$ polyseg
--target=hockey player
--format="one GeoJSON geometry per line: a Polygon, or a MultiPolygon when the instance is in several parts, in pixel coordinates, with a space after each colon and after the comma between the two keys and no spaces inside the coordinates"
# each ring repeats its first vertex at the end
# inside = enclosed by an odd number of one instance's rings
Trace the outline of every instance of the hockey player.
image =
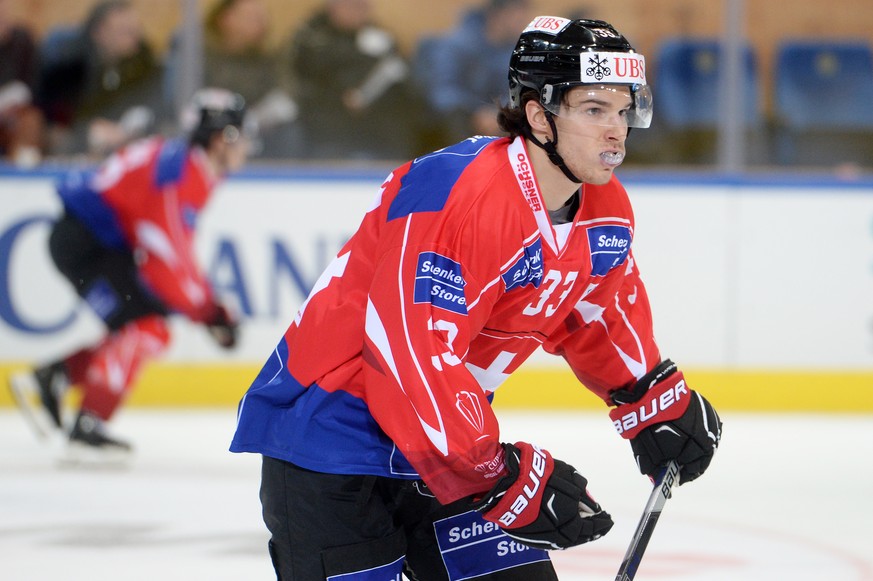
{"type": "Polygon", "coordinates": [[[583,385],[603,399],[620,434],[628,439],[642,473],[652,475],[671,459],[681,464],[681,483],[698,478],[708,466],[720,439],[721,423],[711,404],[687,385],[680,370],[661,355],[654,340],[649,302],[631,249],[635,223],[628,196],[613,172],[623,162],[628,128],[649,126],[653,108],[642,56],[607,22],[539,16],[521,33],[509,67],[510,102],[498,117],[509,138],[475,137],[404,164],[388,176],[361,225],[322,276],[242,400],[231,451],[263,454],[261,494],[265,522],[271,533],[270,552],[279,579],[399,579],[402,572],[416,580],[477,579],[557,579],[546,550],[566,548],[597,539],[611,529],[612,519],[587,492],[587,481],[575,468],[532,443],[504,443],[490,402],[499,385],[538,347],[564,358],[583,385]]]}
{"type": "Polygon", "coordinates": [[[245,105],[241,96],[221,89],[205,89],[197,93],[183,115],[182,125],[188,132],[187,139],[166,139],[155,136],[132,144],[112,155],[94,173],[71,172],[57,188],[65,211],[52,230],[48,244],[54,264],[106,326],[107,334],[97,343],[29,372],[13,375],[9,383],[18,404],[41,433],[67,428],[71,452],[76,457],[83,451],[98,458],[125,456],[131,445],[108,434],[103,424],[112,417],[134,384],[143,365],[163,352],[171,339],[166,317],[175,312],[206,326],[222,348],[235,346],[237,323],[215,297],[194,255],[195,220],[222,177],[241,168],[247,158],[250,139],[243,132],[245,105]],[[81,406],[71,426],[65,426],[63,394],[71,384],[82,390],[81,406]]]}

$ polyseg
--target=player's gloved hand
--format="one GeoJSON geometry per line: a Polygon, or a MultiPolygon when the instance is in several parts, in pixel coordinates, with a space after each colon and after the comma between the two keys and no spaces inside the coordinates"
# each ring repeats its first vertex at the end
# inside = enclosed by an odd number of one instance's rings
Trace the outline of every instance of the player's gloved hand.
{"type": "Polygon", "coordinates": [[[232,318],[228,310],[223,305],[216,305],[214,313],[206,323],[207,330],[211,336],[219,346],[225,349],[230,349],[236,346],[238,335],[238,322],[232,318]]]}
{"type": "Polygon", "coordinates": [[[707,469],[720,442],[722,427],[722,422],[712,406],[703,396],[687,387],[683,375],[672,361],[665,360],[630,388],[618,390],[612,393],[612,399],[618,406],[609,413],[620,436],[629,439],[641,472],[652,477],[659,468],[674,459],[680,466],[680,484],[692,481],[698,477],[707,469]]]}
{"type": "Polygon", "coordinates": [[[518,441],[515,445],[504,444],[507,475],[501,478],[475,507],[483,513],[484,519],[499,525],[505,534],[525,545],[541,549],[564,549],[597,539],[607,533],[613,525],[612,519],[587,492],[587,481],[572,466],[551,457],[548,452],[530,444],[518,441]]]}

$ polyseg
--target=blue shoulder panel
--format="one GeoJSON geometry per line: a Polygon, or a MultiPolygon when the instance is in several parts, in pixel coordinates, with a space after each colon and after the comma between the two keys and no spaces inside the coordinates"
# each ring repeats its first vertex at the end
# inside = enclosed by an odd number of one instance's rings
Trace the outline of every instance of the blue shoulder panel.
{"type": "Polygon", "coordinates": [[[184,169],[188,151],[188,147],[186,142],[180,139],[172,139],[166,141],[162,146],[158,156],[155,168],[155,183],[158,188],[162,187],[166,185],[178,182],[181,178],[184,169]]]}
{"type": "Polygon", "coordinates": [[[450,193],[460,176],[467,167],[485,147],[497,138],[493,137],[472,137],[462,142],[415,159],[408,173],[401,178],[401,186],[389,209],[387,217],[388,221],[417,212],[439,211],[444,207],[450,193]]]}

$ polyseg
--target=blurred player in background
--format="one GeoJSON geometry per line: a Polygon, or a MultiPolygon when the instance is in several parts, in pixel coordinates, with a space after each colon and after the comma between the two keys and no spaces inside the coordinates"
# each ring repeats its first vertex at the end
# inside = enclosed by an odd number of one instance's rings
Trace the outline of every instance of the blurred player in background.
{"type": "Polygon", "coordinates": [[[94,173],[71,172],[57,188],[65,211],[50,233],[49,248],[54,264],[104,323],[108,332],[101,341],[41,367],[11,376],[10,386],[17,403],[43,435],[55,429],[68,430],[70,455],[125,456],[131,449],[130,444],[108,434],[104,426],[128,395],[145,363],[163,353],[171,340],[166,318],[175,312],[206,326],[220,347],[234,347],[238,326],[226,308],[217,300],[195,258],[194,241],[197,216],[207,203],[214,188],[224,176],[240,169],[248,159],[249,137],[244,133],[245,102],[240,95],[221,89],[203,89],[195,95],[182,120],[188,139],[165,139],[157,136],[134,142],[110,157],[94,173]],[[71,384],[82,390],[81,406],[70,426],[66,426],[62,397],[71,384]]]}
{"type": "Polygon", "coordinates": [[[681,483],[692,481],[707,469],[721,437],[721,422],[709,402],[688,386],[675,364],[662,357],[655,342],[649,303],[631,248],[635,222],[628,195],[613,172],[623,162],[628,129],[649,127],[653,107],[643,59],[621,34],[606,22],[539,16],[521,33],[509,64],[510,99],[498,117],[509,138],[475,137],[406,163],[389,175],[361,226],[321,277],[241,403],[231,450],[263,454],[261,497],[273,563],[280,579],[399,579],[404,572],[412,579],[556,580],[546,549],[567,548],[599,538],[610,530],[613,520],[587,492],[587,481],[576,469],[532,443],[504,443],[490,403],[495,390],[537,347],[564,357],[582,384],[614,408],[609,413],[619,434],[628,439],[642,474],[653,475],[672,459],[681,464],[681,483]]]}

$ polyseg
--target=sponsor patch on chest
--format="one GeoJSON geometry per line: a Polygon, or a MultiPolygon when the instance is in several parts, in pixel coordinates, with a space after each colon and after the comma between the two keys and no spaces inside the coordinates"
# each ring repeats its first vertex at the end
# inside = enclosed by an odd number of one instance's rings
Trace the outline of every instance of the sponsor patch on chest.
{"type": "Polygon", "coordinates": [[[531,244],[525,247],[522,255],[502,276],[505,286],[505,291],[507,292],[516,287],[522,287],[530,284],[537,288],[540,286],[543,276],[543,254],[541,241],[539,238],[531,244]]]}
{"type": "Polygon", "coordinates": [[[611,270],[625,261],[631,246],[631,235],[630,230],[627,226],[617,225],[600,225],[588,228],[587,232],[591,257],[592,269],[591,276],[604,276],[611,270]]]}
{"type": "Polygon", "coordinates": [[[414,303],[424,303],[428,302],[439,308],[465,315],[467,314],[467,308],[464,290],[466,283],[462,275],[460,263],[434,252],[421,252],[418,257],[417,268],[414,286],[414,303]]]}

